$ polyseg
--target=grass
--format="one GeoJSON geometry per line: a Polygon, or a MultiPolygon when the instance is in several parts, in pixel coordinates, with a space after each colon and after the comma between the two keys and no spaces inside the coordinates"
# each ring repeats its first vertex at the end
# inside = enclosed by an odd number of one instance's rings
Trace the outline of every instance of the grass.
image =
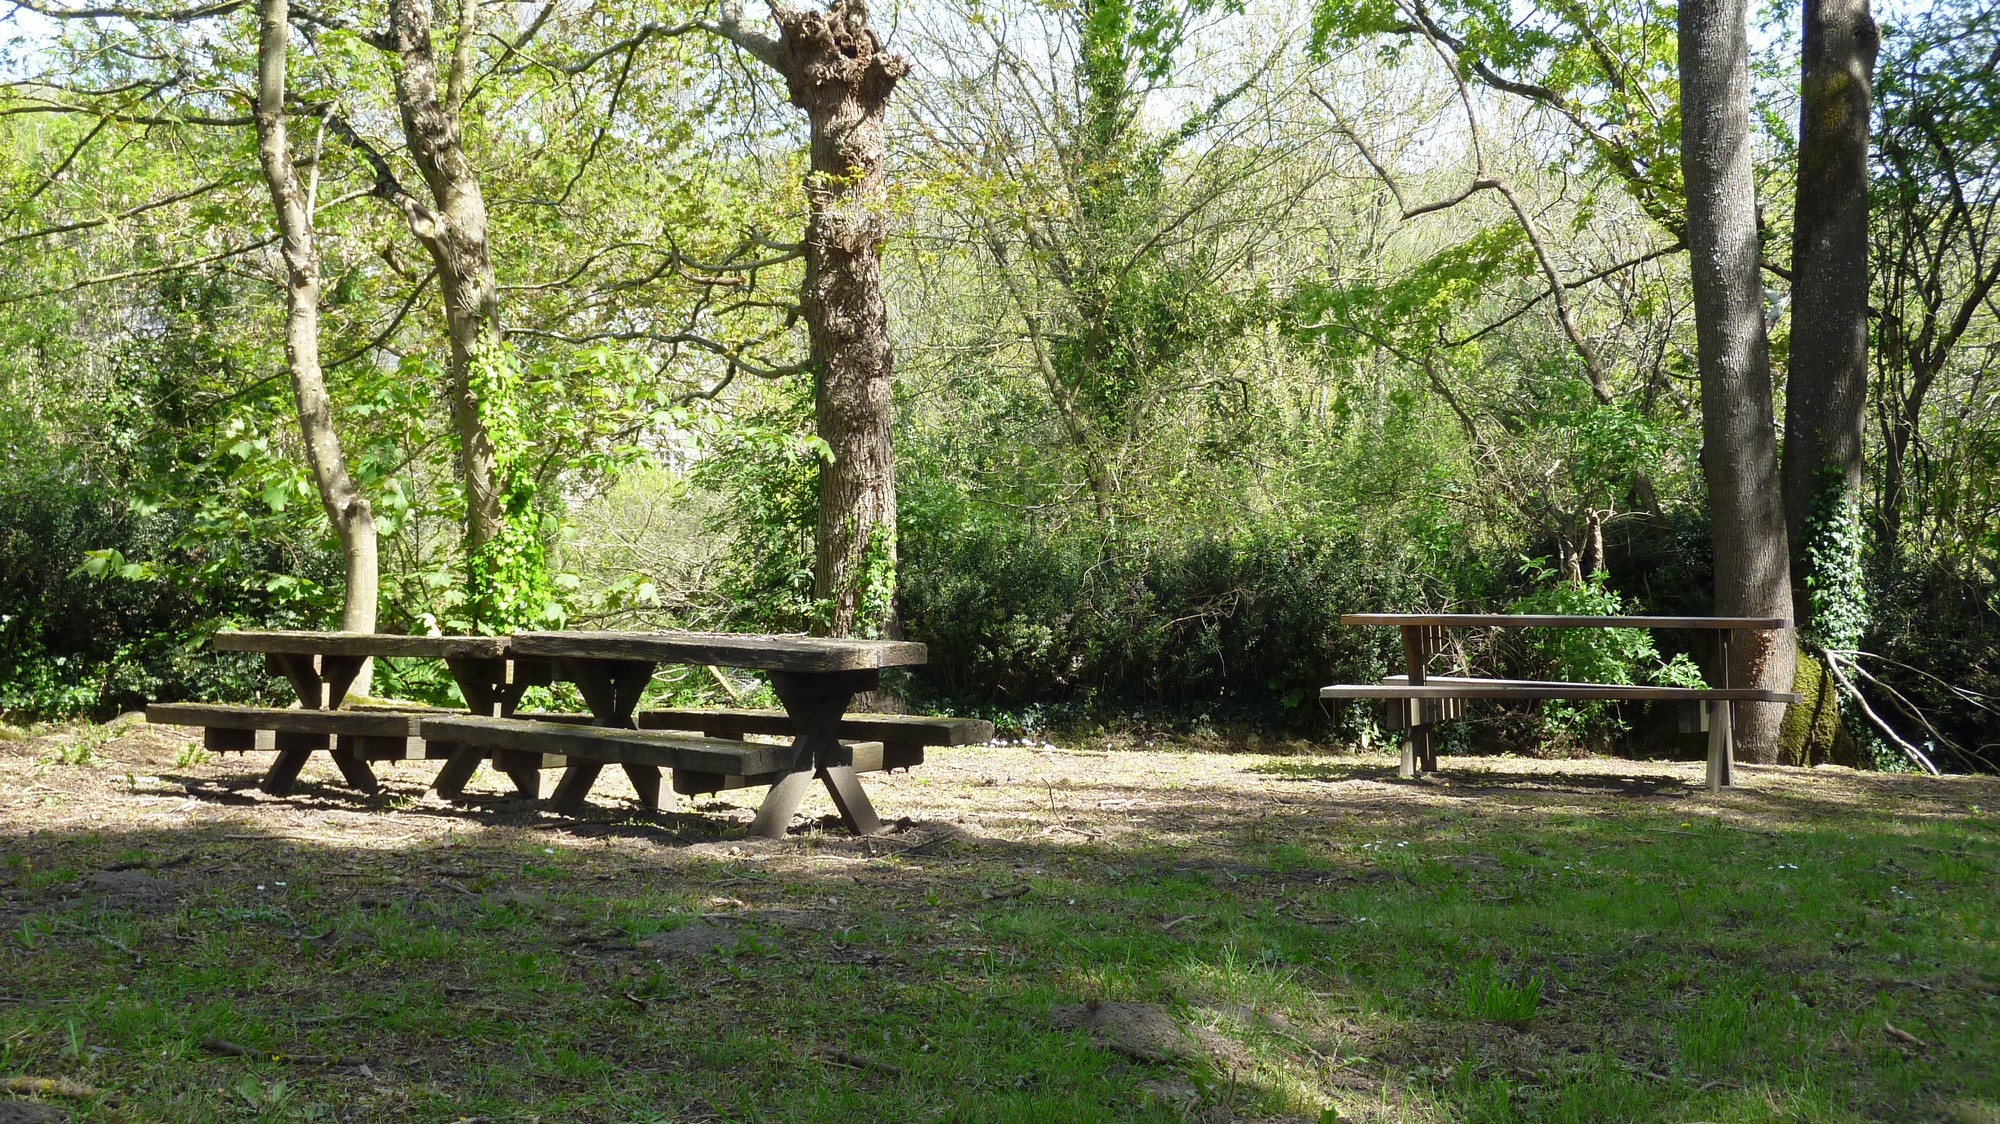
{"type": "Polygon", "coordinates": [[[446,808],[418,795],[415,766],[373,804],[316,785],[287,802],[255,797],[243,758],[200,766],[193,799],[135,794],[126,775],[174,760],[170,747],[134,766],[114,740],[75,770],[24,750],[0,827],[0,1073],[79,1081],[100,1095],[63,1100],[76,1121],[1075,1121],[1108,1120],[1716,1121],[1985,1120],[2000,1101],[2000,818],[1991,784],[1769,772],[1720,802],[1636,765],[1609,789],[1565,763],[1499,765],[1459,790],[1388,783],[1379,761],[984,751],[872,786],[886,811],[920,818],[908,833],[865,842],[814,829],[774,847],[741,843],[736,811],[646,816],[615,807],[587,824],[446,808]],[[1203,1044],[1172,1060],[1141,1061],[1051,1017],[1091,1000],[1153,1006],[1203,1044]],[[283,1055],[336,1055],[363,1065],[296,1064],[214,1054],[213,1038],[283,1055]]]}

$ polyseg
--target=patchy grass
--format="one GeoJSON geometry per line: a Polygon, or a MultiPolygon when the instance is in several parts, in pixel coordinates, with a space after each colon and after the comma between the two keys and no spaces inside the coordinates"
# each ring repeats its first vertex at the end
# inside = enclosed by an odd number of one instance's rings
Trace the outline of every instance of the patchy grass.
{"type": "Polygon", "coordinates": [[[647,815],[612,785],[587,820],[561,820],[497,795],[504,786],[482,773],[473,807],[451,807],[421,793],[434,766],[398,765],[372,801],[338,788],[325,761],[284,801],[254,791],[262,756],[205,758],[180,731],[142,730],[95,741],[72,730],[0,744],[0,1075],[68,1081],[46,1098],[80,1121],[494,1121],[1683,1120],[1994,1120],[2000,1109],[2000,783],[1750,768],[1741,791],[1709,798],[1695,765],[1452,759],[1442,780],[1397,783],[1387,759],[1001,748],[941,753],[922,771],[870,783],[884,814],[915,818],[893,835],[857,841],[814,821],[780,844],[743,841],[752,795],[647,815]]]}

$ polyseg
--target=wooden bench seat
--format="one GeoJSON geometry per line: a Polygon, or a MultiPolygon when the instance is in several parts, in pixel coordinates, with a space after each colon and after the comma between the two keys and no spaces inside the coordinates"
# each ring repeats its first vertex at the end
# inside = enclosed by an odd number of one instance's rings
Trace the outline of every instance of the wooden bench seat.
{"type": "MultiPolygon", "coordinates": [[[[896,762],[887,768],[907,768],[923,763],[925,746],[952,747],[985,743],[993,738],[993,724],[983,720],[947,717],[863,713],[845,715],[840,721],[836,733],[843,741],[882,742],[896,762]]],[[[789,737],[795,733],[792,721],[784,711],[776,709],[669,709],[638,713],[634,720],[641,729],[697,731],[710,738],[735,738],[750,735],[789,737]]]]}
{"type": "MultiPolygon", "coordinates": [[[[791,745],[728,738],[681,735],[654,729],[628,730],[577,724],[568,716],[526,716],[491,718],[453,715],[424,718],[421,731],[427,740],[476,747],[499,754],[537,756],[540,767],[566,767],[570,770],[552,798],[554,809],[571,815],[579,811],[599,769],[605,764],[671,770],[674,792],[689,795],[772,785],[789,771],[795,756],[791,745]]],[[[879,741],[842,742],[857,772],[876,772],[908,767],[921,762],[921,749],[894,748],[879,741]]]]}
{"type": "Polygon", "coordinates": [[[444,759],[450,748],[433,745],[421,738],[420,723],[426,714],[443,712],[418,709],[317,710],[195,703],[157,703],[146,706],[148,723],[203,728],[203,747],[216,752],[276,751],[279,757],[262,783],[262,789],[273,796],[287,793],[312,752],[328,752],[351,786],[371,794],[380,788],[368,761],[444,759]]]}
{"type": "Polygon", "coordinates": [[[1414,684],[1408,675],[1393,675],[1376,684],[1344,684],[1322,687],[1321,700],[1382,699],[1387,709],[1386,727],[1419,734],[1405,739],[1400,775],[1413,778],[1418,769],[1436,770],[1435,742],[1428,736],[1428,727],[1438,722],[1462,718],[1465,700],[1674,702],[1699,709],[1699,724],[1683,721],[1683,728],[1707,730],[1710,740],[1709,785],[1715,790],[1732,784],[1733,740],[1730,704],[1744,702],[1796,704],[1801,698],[1793,693],[1760,688],[1711,688],[1426,676],[1414,684]]]}

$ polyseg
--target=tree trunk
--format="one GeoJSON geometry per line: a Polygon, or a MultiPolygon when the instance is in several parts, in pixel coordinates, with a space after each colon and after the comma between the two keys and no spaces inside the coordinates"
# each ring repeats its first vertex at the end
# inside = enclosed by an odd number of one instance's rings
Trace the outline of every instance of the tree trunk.
{"type": "MultiPolygon", "coordinates": [[[[286,357],[307,457],[327,516],[342,546],[345,563],[345,588],[340,630],[372,633],[376,626],[379,587],[377,537],[371,505],[351,480],[333,421],[319,356],[320,268],[310,194],[302,184],[290,152],[284,106],[289,34],[287,0],[261,0],[259,7],[258,85],[254,115],[260,163],[277,216],[287,277],[286,357]]],[[[368,689],[365,672],[349,690],[365,695],[368,689]]]]}
{"type": "MultiPolygon", "coordinates": [[[[1678,36],[1682,108],[1681,156],[1687,191],[1688,230],[1703,414],[1703,467],[1709,493],[1715,567],[1715,611],[1722,615],[1792,617],[1788,545],[1780,495],[1767,341],[1764,324],[1748,109],[1746,0],[1682,0],[1678,36]]],[[[1736,666],[1730,669],[1731,684],[1790,690],[1796,653],[1792,631],[1744,633],[1747,642],[1735,644],[1736,666]]],[[[1738,742],[1747,761],[1774,759],[1783,707],[1772,704],[1739,704],[1738,742]]]]}
{"type": "Polygon", "coordinates": [[[466,545],[473,551],[499,535],[504,521],[494,447],[473,385],[472,368],[481,350],[501,342],[497,289],[488,239],[488,219],[478,178],[463,149],[457,106],[440,102],[438,68],[431,33],[431,0],[389,0],[389,31],[383,46],[394,56],[394,84],[408,148],[433,201],[430,208],[403,208],[414,232],[434,259],[443,292],[449,342],[449,397],[459,440],[459,469],[467,497],[466,545]]]}
{"type": "Polygon", "coordinates": [[[816,430],[833,455],[821,465],[814,593],[831,608],[824,626],[831,635],[892,629],[896,558],[896,493],[891,435],[893,354],[889,340],[879,247],[886,236],[885,115],[889,97],[910,63],[886,50],[871,27],[865,0],[835,0],[826,11],[771,4],[779,35],[776,39],[743,24],[740,12],[725,4],[723,23],[705,25],[746,49],[785,78],[792,103],[806,112],[810,125],[810,169],[805,181],[809,207],[802,303],[816,379],[816,430]]]}
{"type": "Polygon", "coordinates": [[[1879,34],[1867,0],[1805,0],[1803,19],[1800,132],[1793,260],[1792,345],[1785,414],[1784,495],[1796,620],[1807,621],[1809,604],[1804,563],[1808,518],[1818,491],[1836,474],[1854,498],[1864,485],[1863,428],[1867,386],[1870,103],[1879,34]]]}

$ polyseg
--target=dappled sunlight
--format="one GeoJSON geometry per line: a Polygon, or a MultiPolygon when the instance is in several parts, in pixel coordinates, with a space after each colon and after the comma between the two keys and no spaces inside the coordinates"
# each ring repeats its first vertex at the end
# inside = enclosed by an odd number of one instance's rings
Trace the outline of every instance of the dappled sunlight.
{"type": "Polygon", "coordinates": [[[1990,890],[2000,858],[1995,781],[1885,777],[1826,770],[1748,769],[1741,790],[1711,797],[1686,763],[1448,758],[1440,775],[1399,782],[1388,759],[988,747],[936,751],[922,768],[869,780],[890,831],[857,839],[817,796],[785,840],[744,839],[756,794],[678,800],[643,812],[623,777],[608,774],[584,817],[552,817],[483,771],[459,804],[423,793],[434,764],[389,766],[381,795],[358,797],[317,761],[295,796],[270,799],[255,788],[261,756],[203,758],[175,731],[141,728],[102,741],[88,762],[64,764],[46,739],[11,742],[0,757],[0,964],[27,1002],[0,1006],[19,1064],[113,1089],[139,1084],[155,1119],[212,1120],[239,1079],[284,1080],[298,1101],[441,1119],[528,1105],[549,1119],[631,1119],[638,1104],[745,1114],[782,1097],[799,1119],[912,1118],[968,1095],[1039,1118],[1112,1118],[1444,1121],[1538,1106],[1579,1117],[1848,1118],[1847,1104],[1910,1105],[1930,1094],[1891,1076],[1911,1064],[1981,1096],[1997,1078],[1977,1035],[1994,1027],[1990,890]],[[203,1046],[209,1040],[354,1062],[276,1073],[203,1046]]]}

